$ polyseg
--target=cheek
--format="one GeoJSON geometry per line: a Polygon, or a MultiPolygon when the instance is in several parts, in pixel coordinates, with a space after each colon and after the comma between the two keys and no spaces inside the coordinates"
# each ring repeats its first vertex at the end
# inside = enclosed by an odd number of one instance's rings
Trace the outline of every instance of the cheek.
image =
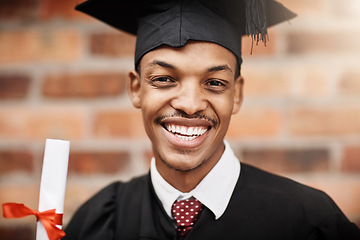
{"type": "Polygon", "coordinates": [[[147,87],[143,89],[141,94],[142,96],[141,101],[141,105],[142,111],[148,115],[153,114],[160,114],[161,112],[166,106],[170,106],[171,99],[176,95],[176,91],[160,91],[150,88],[152,87],[147,86],[147,87]]]}
{"type": "Polygon", "coordinates": [[[145,105],[143,105],[141,109],[142,113],[143,123],[145,131],[150,140],[153,141],[155,138],[155,132],[154,113],[153,109],[151,109],[149,105],[148,107],[146,103],[145,105]]]}
{"type": "Polygon", "coordinates": [[[160,104],[160,102],[159,100],[161,99],[158,94],[157,94],[150,90],[152,89],[144,89],[144,87],[141,93],[141,107],[143,112],[149,112],[153,111],[153,109],[157,107],[158,104],[160,104]]]}
{"type": "Polygon", "coordinates": [[[230,119],[230,118],[232,114],[234,103],[233,104],[233,99],[230,95],[229,97],[220,97],[212,101],[212,105],[217,115],[220,119],[222,121],[226,121],[226,119],[230,119]]]}
{"type": "Polygon", "coordinates": [[[154,126],[153,127],[154,121],[154,120],[162,114],[164,114],[162,111],[166,105],[166,99],[159,94],[154,93],[150,92],[143,92],[141,102],[141,109],[144,123],[146,131],[149,133],[154,126]]]}

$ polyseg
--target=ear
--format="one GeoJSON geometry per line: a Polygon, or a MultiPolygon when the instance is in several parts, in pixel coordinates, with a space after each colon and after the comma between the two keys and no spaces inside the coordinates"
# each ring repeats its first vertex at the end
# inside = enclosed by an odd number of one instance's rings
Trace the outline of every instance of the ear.
{"type": "Polygon", "coordinates": [[[234,89],[234,98],[233,109],[232,114],[236,114],[240,109],[243,99],[243,90],[244,80],[242,76],[240,76],[235,80],[234,89]]]}
{"type": "Polygon", "coordinates": [[[129,72],[128,77],[127,87],[128,93],[133,104],[135,108],[141,108],[141,80],[139,74],[134,70],[129,72]]]}

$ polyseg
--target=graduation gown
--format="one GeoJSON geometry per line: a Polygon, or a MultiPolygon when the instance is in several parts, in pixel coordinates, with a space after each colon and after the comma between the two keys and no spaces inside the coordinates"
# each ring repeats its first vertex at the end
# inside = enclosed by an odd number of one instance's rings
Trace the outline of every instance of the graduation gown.
{"type": "MultiPolygon", "coordinates": [[[[217,221],[211,211],[205,207],[199,219],[185,239],[190,240],[212,239],[221,240],[241,239],[262,240],[266,239],[283,240],[360,240],[360,231],[354,224],[349,221],[329,196],[322,192],[295,182],[289,179],[277,176],[242,163],[241,173],[228,206],[223,215],[217,221]]],[[[145,240],[168,240],[176,239],[176,231],[173,221],[168,217],[154,191],[149,174],[134,179],[127,183],[117,182],[113,183],[102,190],[89,200],[78,210],[65,230],[66,234],[64,239],[75,240],[133,240],[138,239],[145,240]]]]}

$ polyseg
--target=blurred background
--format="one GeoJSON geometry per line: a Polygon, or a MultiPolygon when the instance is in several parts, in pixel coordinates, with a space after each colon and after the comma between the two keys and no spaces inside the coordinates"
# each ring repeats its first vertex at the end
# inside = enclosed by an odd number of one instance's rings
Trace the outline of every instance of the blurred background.
{"type": "MultiPolygon", "coordinates": [[[[133,57],[135,37],[115,30],[74,10],[74,6],[81,0],[0,0],[0,203],[11,202],[21,202],[37,210],[45,138],[54,138],[71,140],[71,148],[64,218],[65,226],[78,206],[101,188],[115,180],[126,180],[148,172],[151,155],[151,147],[143,128],[140,110],[133,108],[128,98],[125,87],[127,72],[133,68],[133,57]]],[[[268,45],[255,46],[251,55],[251,39],[244,37],[242,73],[245,79],[245,98],[241,112],[233,117],[227,138],[241,161],[250,163],[258,167],[296,180],[327,192],[351,220],[360,226],[360,0],[280,0],[283,4],[299,14],[297,18],[270,29],[268,45]]],[[[36,224],[33,217],[13,220],[0,217],[0,239],[35,239],[36,224]]]]}

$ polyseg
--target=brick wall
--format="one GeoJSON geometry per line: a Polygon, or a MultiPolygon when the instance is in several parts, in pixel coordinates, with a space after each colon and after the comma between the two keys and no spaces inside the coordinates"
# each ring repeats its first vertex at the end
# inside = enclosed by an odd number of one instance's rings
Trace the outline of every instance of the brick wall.
{"type": "MultiPolygon", "coordinates": [[[[71,139],[70,167],[66,195],[64,222],[68,222],[77,207],[99,189],[115,179],[125,180],[147,172],[151,155],[150,144],[143,129],[140,111],[132,107],[125,90],[125,80],[127,72],[132,69],[132,56],[134,49],[135,38],[112,29],[72,9],[79,0],[0,0],[0,202],[23,202],[33,208],[37,208],[41,168],[45,138],[71,139]]],[[[270,30],[270,41],[267,47],[256,46],[250,56],[251,40],[244,39],[243,49],[244,61],[242,72],[245,78],[245,99],[241,112],[233,117],[228,134],[228,139],[241,160],[326,191],[337,203],[351,220],[360,225],[360,34],[359,0],[326,0],[312,1],[282,0],[282,2],[299,14],[298,18],[270,30]]],[[[33,217],[16,220],[6,220],[0,217],[0,239],[34,239],[35,226],[33,217]]]]}

